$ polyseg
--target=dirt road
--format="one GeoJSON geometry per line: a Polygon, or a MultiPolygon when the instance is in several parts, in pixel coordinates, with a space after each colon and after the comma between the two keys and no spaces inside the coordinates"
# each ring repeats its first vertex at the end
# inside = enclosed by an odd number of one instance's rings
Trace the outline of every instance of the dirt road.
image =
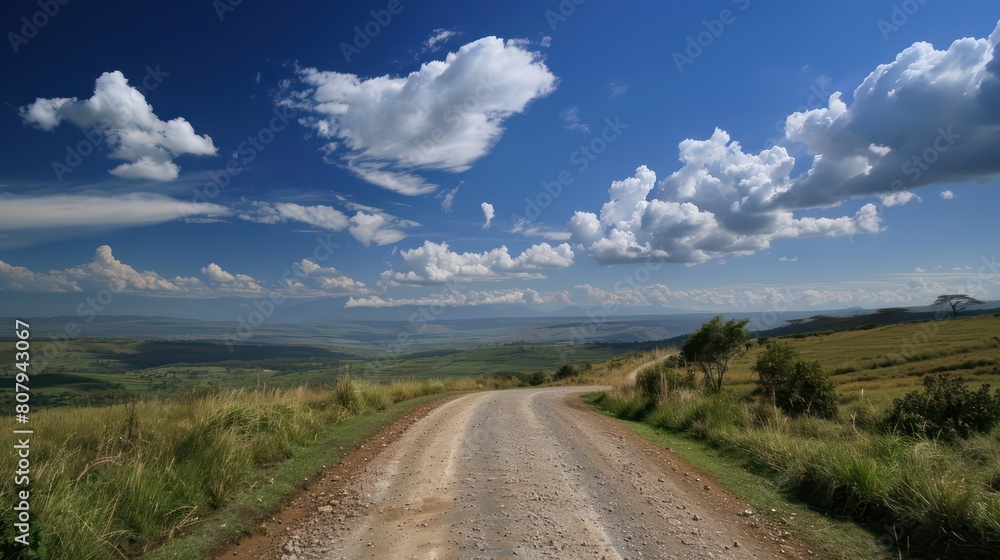
{"type": "Polygon", "coordinates": [[[578,397],[586,388],[547,388],[470,394],[446,403],[417,422],[370,463],[370,467],[336,498],[290,532],[278,557],[287,560],[322,559],[447,559],[544,558],[577,559],[698,558],[797,558],[805,551],[800,545],[778,538],[734,497],[666,452],[635,436],[616,421],[587,410],[578,397]]]}

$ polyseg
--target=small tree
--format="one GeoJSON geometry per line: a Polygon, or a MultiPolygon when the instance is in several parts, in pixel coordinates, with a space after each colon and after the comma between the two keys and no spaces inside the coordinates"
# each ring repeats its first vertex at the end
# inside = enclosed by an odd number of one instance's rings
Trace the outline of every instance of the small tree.
{"type": "Polygon", "coordinates": [[[682,346],[681,355],[685,360],[698,363],[704,374],[706,389],[711,392],[717,392],[721,390],[724,376],[732,359],[743,354],[751,335],[745,327],[750,319],[733,319],[724,322],[721,315],[717,315],[689,336],[682,346]]]}
{"type": "Polygon", "coordinates": [[[758,386],[771,401],[772,405],[777,406],[777,392],[785,384],[786,380],[794,370],[796,363],[799,359],[798,353],[785,343],[779,342],[773,342],[767,346],[766,350],[758,355],[754,371],[758,376],[758,386]]]}
{"type": "Polygon", "coordinates": [[[934,305],[949,305],[953,314],[953,318],[957,318],[959,312],[963,310],[971,304],[981,304],[985,302],[964,294],[952,294],[950,295],[941,295],[935,300],[934,305]]]}
{"type": "Polygon", "coordinates": [[[808,415],[826,418],[835,417],[838,408],[835,386],[823,373],[819,362],[804,362],[795,350],[786,344],[779,342],[775,342],[759,355],[754,370],[758,375],[758,384],[762,391],[770,398],[773,405],[794,416],[808,415]]]}
{"type": "Polygon", "coordinates": [[[826,418],[834,418],[837,413],[838,405],[834,383],[825,376],[819,362],[806,362],[800,360],[795,364],[795,368],[786,385],[778,391],[778,404],[787,412],[795,416],[804,415],[826,418]]]}

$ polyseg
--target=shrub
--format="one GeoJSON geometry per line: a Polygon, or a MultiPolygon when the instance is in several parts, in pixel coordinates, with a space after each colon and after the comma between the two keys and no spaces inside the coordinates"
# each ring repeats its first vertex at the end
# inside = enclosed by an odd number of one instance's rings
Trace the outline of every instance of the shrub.
{"type": "Polygon", "coordinates": [[[527,375],[525,381],[528,385],[532,386],[536,386],[541,385],[549,381],[549,373],[542,371],[537,371],[527,375]]]}
{"type": "Polygon", "coordinates": [[[564,380],[579,375],[580,371],[575,365],[569,364],[565,364],[556,371],[554,377],[557,380],[564,380]]]}
{"type": "Polygon", "coordinates": [[[990,386],[986,384],[976,391],[971,391],[962,377],[943,374],[926,375],[923,380],[923,392],[914,391],[895,401],[885,420],[886,427],[912,435],[923,435],[927,437],[949,439],[966,438],[975,433],[989,432],[1000,420],[1000,389],[992,397],[989,392],[990,386]]]}
{"type": "Polygon", "coordinates": [[[657,403],[663,400],[668,396],[680,389],[695,389],[694,373],[690,372],[686,375],[681,375],[667,365],[660,363],[647,367],[639,372],[636,379],[636,386],[643,397],[657,403]]]}
{"type": "Polygon", "coordinates": [[[780,388],[785,385],[795,368],[796,362],[800,361],[798,353],[787,344],[778,341],[768,345],[765,351],[758,355],[754,371],[758,376],[757,384],[760,390],[777,406],[777,394],[780,388]]]}
{"type": "Polygon", "coordinates": [[[754,370],[758,376],[758,385],[765,395],[769,396],[773,404],[793,416],[809,415],[824,418],[833,418],[837,412],[837,400],[835,386],[823,373],[819,362],[804,362],[797,352],[786,344],[775,342],[759,355],[754,370]]]}
{"type": "Polygon", "coordinates": [[[838,406],[835,385],[823,373],[819,362],[810,362],[798,361],[796,365],[794,371],[787,384],[779,391],[778,396],[780,405],[785,411],[794,416],[801,415],[806,415],[824,418],[832,418],[836,416],[838,406]]]}

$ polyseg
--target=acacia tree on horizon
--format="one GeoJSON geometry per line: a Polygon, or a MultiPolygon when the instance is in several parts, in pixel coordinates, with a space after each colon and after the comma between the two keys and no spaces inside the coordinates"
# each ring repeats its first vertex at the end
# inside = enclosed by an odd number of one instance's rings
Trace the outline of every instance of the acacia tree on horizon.
{"type": "Polygon", "coordinates": [[[984,302],[973,297],[963,294],[952,294],[948,295],[939,295],[932,305],[942,305],[946,304],[950,306],[953,314],[953,318],[957,318],[959,312],[963,310],[971,304],[983,304],[984,302]]]}

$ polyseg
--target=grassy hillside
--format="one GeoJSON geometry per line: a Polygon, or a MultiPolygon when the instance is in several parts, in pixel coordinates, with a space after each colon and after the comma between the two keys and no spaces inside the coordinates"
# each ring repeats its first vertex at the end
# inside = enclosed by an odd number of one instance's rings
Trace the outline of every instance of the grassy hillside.
{"type": "MultiPolygon", "coordinates": [[[[804,359],[820,361],[826,373],[835,381],[844,402],[849,403],[863,397],[878,406],[888,405],[893,399],[919,387],[922,374],[944,372],[960,374],[977,384],[984,383],[1000,386],[1000,343],[994,337],[1000,336],[1000,315],[988,315],[953,320],[916,322],[823,334],[792,335],[780,338],[801,353],[804,359]]],[[[727,385],[740,392],[749,392],[753,385],[751,369],[762,347],[758,346],[743,357],[735,361],[727,378],[727,385]]]]}
{"type": "Polygon", "coordinates": [[[689,387],[651,396],[624,380],[624,365],[607,369],[605,376],[618,376],[616,389],[594,399],[599,406],[623,419],[638,420],[654,428],[706,442],[750,471],[766,477],[790,499],[802,501],[829,514],[858,521],[870,528],[884,551],[894,556],[966,559],[993,558],[1000,544],[1000,426],[964,439],[946,440],[907,435],[886,423],[887,411],[894,399],[921,386],[924,373],[953,373],[965,377],[973,390],[985,383],[1000,384],[1000,320],[996,315],[935,322],[924,322],[784,338],[808,361],[817,360],[835,384],[841,409],[835,418],[790,417],[753,391],[756,382],[750,371],[763,347],[759,344],[733,363],[721,394],[713,395],[689,387]]]}
{"type": "Polygon", "coordinates": [[[372,371],[371,375],[394,377],[420,376],[427,375],[436,376],[475,375],[506,371],[525,373],[554,370],[567,363],[598,363],[629,351],[615,345],[561,345],[509,344],[498,346],[491,346],[460,351],[428,351],[401,356],[401,359],[384,364],[377,372],[372,371]]]}

